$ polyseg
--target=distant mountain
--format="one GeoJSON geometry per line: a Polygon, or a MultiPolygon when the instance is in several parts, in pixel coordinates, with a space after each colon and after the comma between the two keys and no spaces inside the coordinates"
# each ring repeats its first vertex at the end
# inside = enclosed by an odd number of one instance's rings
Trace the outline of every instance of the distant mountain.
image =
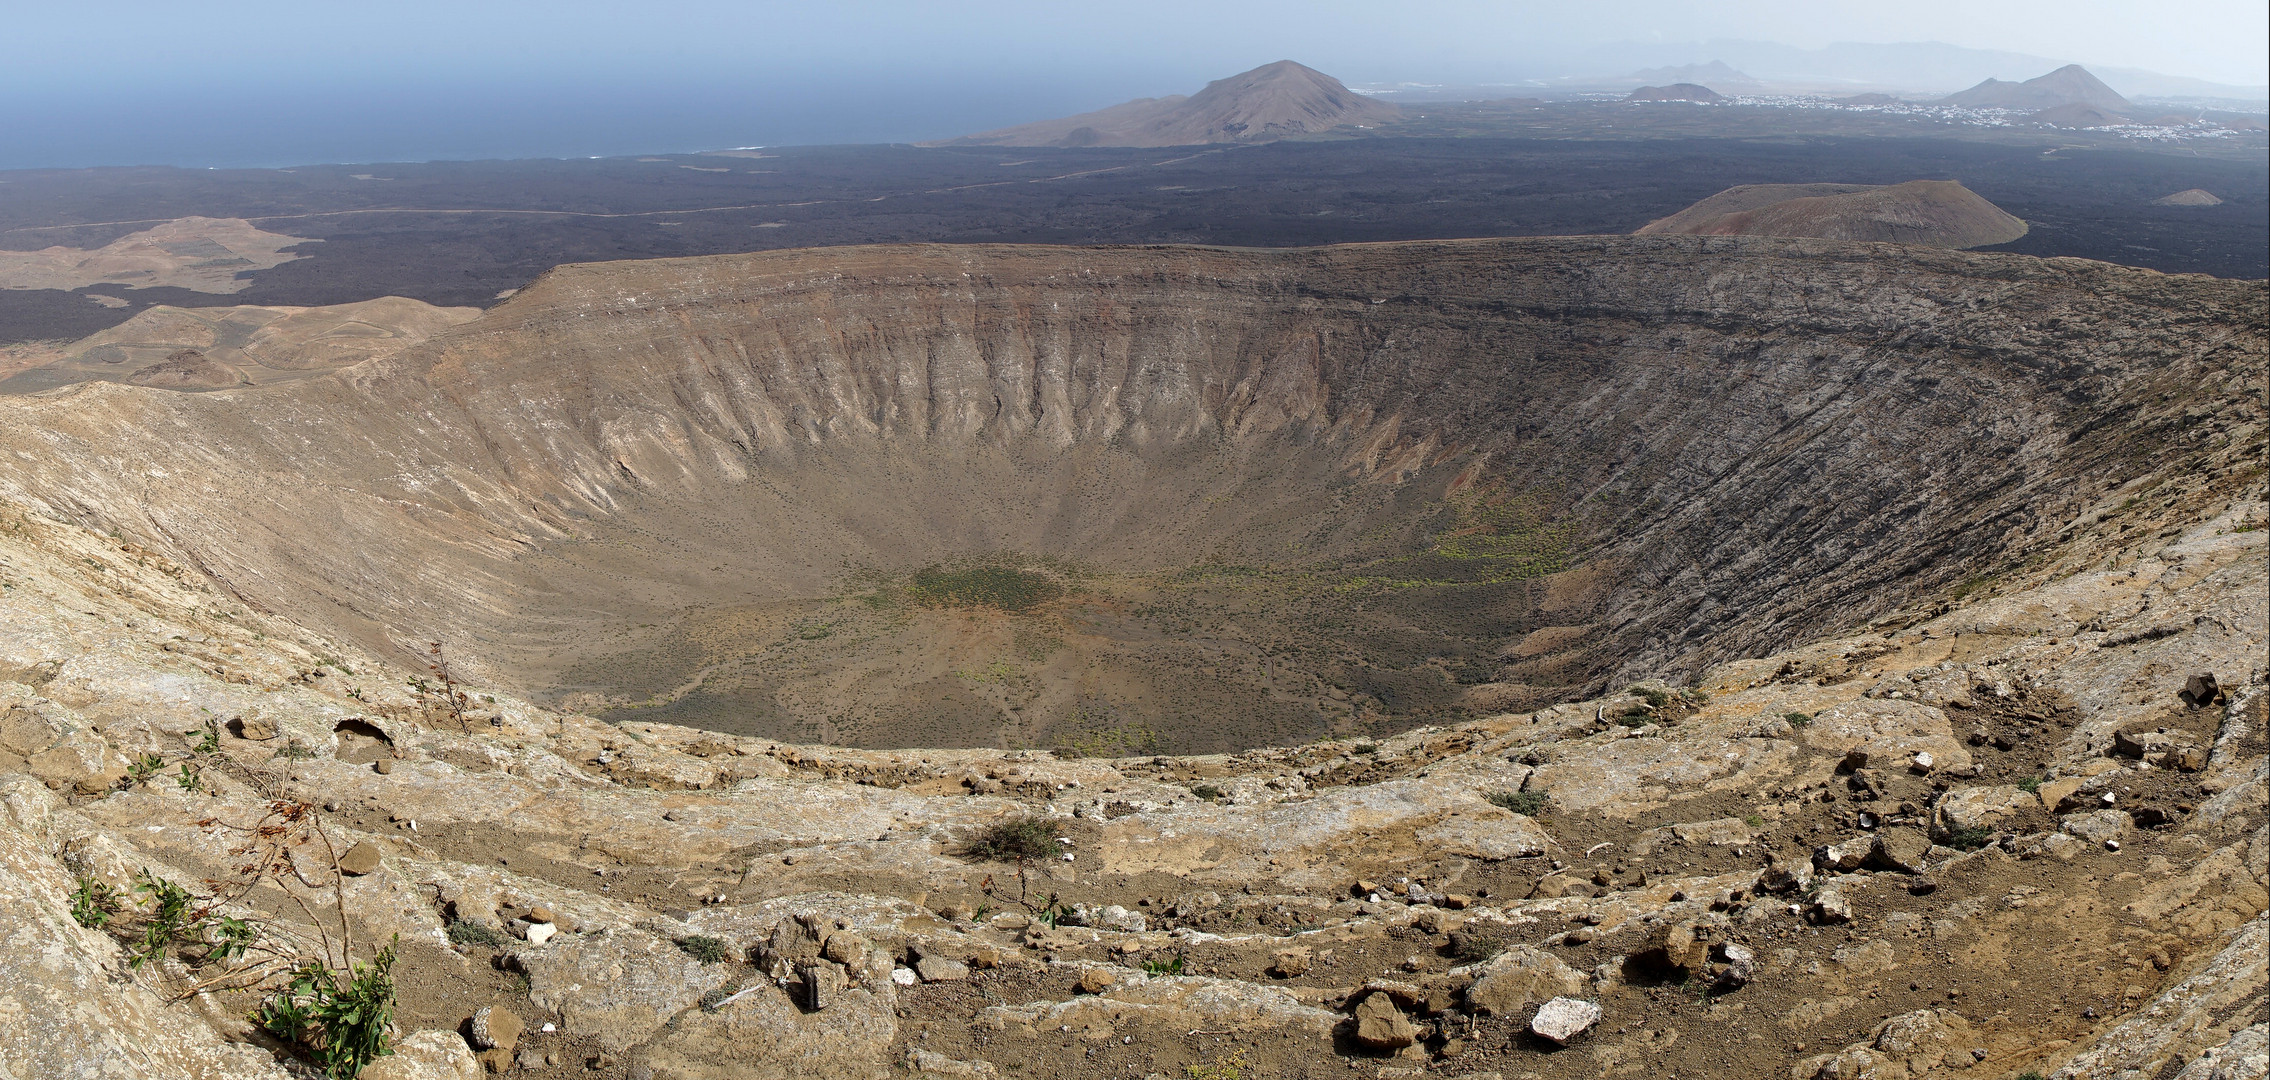
{"type": "Polygon", "coordinates": [[[1729,189],[1636,230],[1636,235],[1753,235],[1899,243],[1952,248],[1969,248],[2010,242],[2026,235],[2026,224],[1955,181],[1918,180],[1890,186],[1830,184],[1743,185],[1729,189]]]}
{"type": "Polygon", "coordinates": [[[1630,101],[1683,101],[1705,103],[1724,101],[1724,96],[1708,87],[1690,83],[1676,83],[1665,86],[1642,86],[1633,91],[1625,100],[1630,101]]]}
{"type": "Polygon", "coordinates": [[[1163,146],[1262,142],[1350,127],[1375,125],[1396,119],[1401,113],[1395,106],[1354,93],[1335,78],[1291,61],[1279,61],[1209,84],[1196,95],[1135,100],[1098,111],[924,144],[937,145],[1054,146],[1163,146]]]}
{"type": "Polygon", "coordinates": [[[2136,113],[2136,106],[2077,64],[2069,64],[2047,74],[2021,82],[2009,82],[1990,78],[1968,89],[1945,97],[1942,103],[1972,107],[1993,107],[2028,110],[2047,110],[2070,105],[2088,106],[2106,113],[2121,116],[2136,113]]]}
{"type": "MultiPolygon", "coordinates": [[[[1627,88],[1636,82],[1689,81],[1721,86],[1708,77],[1647,79],[1592,77],[1595,73],[1630,70],[1637,65],[1668,69],[1719,62],[1772,87],[1847,93],[1863,90],[1942,94],[1992,78],[2012,78],[2057,67],[2066,61],[2027,54],[1967,48],[1936,42],[1878,43],[1837,43],[1813,50],[1769,42],[1720,39],[1700,42],[1630,42],[1601,46],[1573,54],[1537,59],[1532,69],[1557,69],[1562,82],[1627,88]]],[[[2093,71],[2126,96],[2202,99],[2260,103],[2270,98],[2270,87],[2232,85],[2132,68],[2098,67],[2093,71]]]]}
{"type": "Polygon", "coordinates": [[[1626,77],[1643,85],[1697,84],[1723,90],[1760,88],[1765,84],[1717,59],[1708,63],[1660,67],[1640,70],[1626,77]]]}

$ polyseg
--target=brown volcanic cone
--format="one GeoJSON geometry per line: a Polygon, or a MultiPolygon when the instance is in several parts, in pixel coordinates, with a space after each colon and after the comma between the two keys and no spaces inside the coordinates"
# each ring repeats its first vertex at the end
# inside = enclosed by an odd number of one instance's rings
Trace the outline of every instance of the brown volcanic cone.
{"type": "Polygon", "coordinates": [[[229,366],[209,359],[195,349],[181,349],[162,361],[137,370],[125,378],[129,384],[180,389],[215,389],[249,384],[242,374],[229,366]]]}
{"type": "Polygon", "coordinates": [[[2196,207],[2220,205],[2225,201],[2204,189],[2192,188],[2153,200],[2156,205],[2196,207]]]}
{"type": "Polygon", "coordinates": [[[1636,230],[1636,235],[1753,235],[1886,242],[1953,248],[1967,248],[2006,243],[2026,234],[2026,224],[1954,181],[1919,180],[1888,186],[1821,184],[1799,185],[1747,185],[1731,188],[1636,230]]]}
{"type": "Polygon", "coordinates": [[[1059,146],[1165,146],[1268,141],[1349,126],[1382,123],[1399,117],[1397,107],[1353,93],[1335,78],[1291,61],[1281,61],[1210,83],[1196,95],[1137,100],[1097,111],[962,137],[928,145],[1059,146]]]}

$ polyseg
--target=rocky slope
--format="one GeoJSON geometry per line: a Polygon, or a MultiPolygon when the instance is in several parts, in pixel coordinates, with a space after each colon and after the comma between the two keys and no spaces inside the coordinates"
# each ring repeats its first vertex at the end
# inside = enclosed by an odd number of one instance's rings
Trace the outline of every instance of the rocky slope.
{"type": "Polygon", "coordinates": [[[1203,758],[1078,759],[993,751],[849,751],[554,714],[475,686],[463,716],[402,689],[407,672],[234,602],[208,580],[146,548],[17,508],[0,534],[0,695],[0,1069],[13,1076],[286,1077],[276,1042],[241,1019],[283,970],[345,938],[356,956],[398,941],[399,1049],[366,1077],[473,1077],[484,1067],[532,1077],[997,1076],[1252,1076],[1979,1075],[2252,1077],[2263,1075],[2265,856],[2265,508],[2259,437],[2235,443],[2236,475],[2192,472],[2094,501],[2025,574],[1983,594],[1782,653],[1717,665],[1690,682],[1369,742],[1339,741],[1203,758]],[[131,889],[147,873],[256,928],[246,956],[126,962],[148,906],[131,889]],[[971,853],[991,826],[1036,818],[1064,852],[1004,863],[971,853]],[[121,897],[107,933],[71,914],[99,886],[121,897]]]}
{"type": "Polygon", "coordinates": [[[310,308],[257,306],[206,308],[152,307],[120,325],[75,342],[17,346],[0,355],[0,394],[25,394],[92,379],[153,385],[143,373],[158,365],[192,363],[224,372],[226,385],[266,385],[309,376],[398,352],[479,314],[478,309],[438,307],[402,297],[383,297],[359,303],[310,308]],[[184,352],[196,354],[194,358],[175,359],[184,352]]]}
{"type": "Polygon", "coordinates": [[[1204,713],[1269,719],[1164,748],[1227,749],[1533,706],[1776,649],[2018,567],[2104,492],[2178,468],[2246,426],[2240,387],[2260,365],[2259,286],[2064,262],[1803,241],[1685,237],[1453,242],[1268,252],[1208,249],[872,248],[564,267],[487,314],[394,357],[275,387],[188,395],[96,383],[0,403],[1,490],[45,512],[167,551],[243,602],[407,663],[441,640],[482,680],[549,701],[666,699],[735,664],[741,733],[914,746],[949,697],[980,732],[1093,706],[1177,738],[1209,727],[1171,710],[1234,683],[1204,713]],[[908,572],[958,559],[1041,559],[1065,598],[1012,619],[981,610],[947,618],[898,601],[908,572]]]}

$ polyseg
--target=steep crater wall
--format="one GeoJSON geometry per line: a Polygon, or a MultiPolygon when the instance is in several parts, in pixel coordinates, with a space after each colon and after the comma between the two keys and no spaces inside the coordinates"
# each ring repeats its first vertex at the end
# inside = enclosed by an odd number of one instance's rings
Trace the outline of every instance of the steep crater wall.
{"type": "Polygon", "coordinates": [[[2259,403],[2238,389],[2263,369],[2262,284],[2171,277],[2095,264],[1806,241],[1616,238],[1399,244],[1268,252],[1181,248],[885,247],[561,267],[485,316],[399,356],[286,386],[190,395],[98,384],[0,403],[0,444],[13,494],[176,555],[246,601],[365,644],[416,652],[444,640],[465,671],[539,696],[750,733],[881,746],[1092,740],[1097,750],[1224,749],[1578,696],[1632,672],[1690,669],[1858,624],[1959,585],[1976,589],[2061,538],[2078,506],[2261,421],[2259,403]],[[1009,564],[1062,586],[1056,599],[1019,613],[926,606],[908,574],[975,563],[1009,564]]]}

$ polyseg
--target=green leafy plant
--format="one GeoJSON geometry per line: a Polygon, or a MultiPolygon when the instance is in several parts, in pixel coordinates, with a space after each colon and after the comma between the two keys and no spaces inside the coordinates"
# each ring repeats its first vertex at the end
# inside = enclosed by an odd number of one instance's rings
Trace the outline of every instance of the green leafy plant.
{"type": "Polygon", "coordinates": [[[1654,708],[1659,709],[1666,707],[1671,702],[1671,697],[1667,692],[1653,688],[1636,685],[1628,688],[1628,692],[1638,695],[1654,708]]]}
{"type": "Polygon", "coordinates": [[[393,1053],[389,1043],[397,994],[390,972],[397,956],[394,944],[387,945],[369,963],[355,963],[345,972],[312,961],[296,970],[288,985],[277,991],[252,1014],[252,1019],[268,1032],[302,1050],[331,1080],[352,1080],[374,1059],[393,1053]]]}
{"type": "Polygon", "coordinates": [[[1784,714],[1782,718],[1794,727],[1801,728],[1812,722],[1813,718],[1804,712],[1791,711],[1784,714]]]}
{"type": "Polygon", "coordinates": [[[1376,743],[1367,743],[1356,744],[1351,751],[1356,754],[1368,756],[1377,754],[1380,748],[1376,743]]]}
{"type": "Polygon", "coordinates": [[[1214,801],[1223,797],[1225,792],[1217,786],[1210,784],[1200,784],[1190,788],[1191,792],[1195,797],[1209,801],[1214,801]]]}
{"type": "Polygon", "coordinates": [[[193,745],[193,752],[200,755],[218,753],[220,750],[218,726],[208,719],[202,729],[194,729],[183,733],[185,737],[193,738],[197,740],[193,745]]]}
{"type": "Polygon", "coordinates": [[[72,916],[80,926],[90,929],[102,930],[120,911],[122,906],[116,891],[106,883],[88,876],[80,875],[72,895],[72,916]]]}
{"type": "Polygon", "coordinates": [[[2036,794],[2044,781],[2039,777],[2028,777],[2018,780],[2016,786],[2022,791],[2029,794],[2036,794]]]}
{"type": "Polygon", "coordinates": [[[1542,790],[1530,791],[1496,791],[1488,793],[1485,798],[1493,805],[1524,816],[1535,817],[1546,809],[1550,800],[1549,792],[1542,790]]]}
{"type": "Polygon", "coordinates": [[[673,941],[682,951],[705,965],[726,962],[734,958],[734,951],[728,943],[714,936],[694,934],[677,938],[673,941]]]}
{"type": "Polygon", "coordinates": [[[1023,815],[992,823],[969,844],[968,854],[982,859],[1019,862],[1054,857],[1063,851],[1055,836],[1055,826],[1046,818],[1036,815],[1023,815]]]}
{"type": "Polygon", "coordinates": [[[1761,815],[1752,813],[1744,816],[1743,820],[1745,824],[1752,829],[1761,828],[1765,823],[1761,815]]]}
{"type": "Polygon", "coordinates": [[[161,959],[176,945],[193,940],[195,927],[205,913],[194,907],[194,896],[179,884],[157,876],[145,867],[139,872],[134,892],[150,901],[151,911],[143,925],[139,941],[129,948],[129,964],[137,970],[150,960],[161,959]]]}
{"type": "Polygon", "coordinates": [[[180,772],[176,779],[177,784],[182,790],[190,792],[201,792],[205,790],[201,774],[185,761],[180,768],[180,772]]]}
{"type": "Polygon", "coordinates": [[[1178,976],[1184,973],[1186,962],[1186,956],[1178,954],[1170,960],[1148,960],[1143,963],[1142,968],[1146,974],[1154,976],[1178,976]]]}
{"type": "Polygon", "coordinates": [[[154,753],[143,753],[130,765],[123,785],[129,788],[138,786],[150,780],[165,768],[166,762],[162,756],[154,753]]]}

